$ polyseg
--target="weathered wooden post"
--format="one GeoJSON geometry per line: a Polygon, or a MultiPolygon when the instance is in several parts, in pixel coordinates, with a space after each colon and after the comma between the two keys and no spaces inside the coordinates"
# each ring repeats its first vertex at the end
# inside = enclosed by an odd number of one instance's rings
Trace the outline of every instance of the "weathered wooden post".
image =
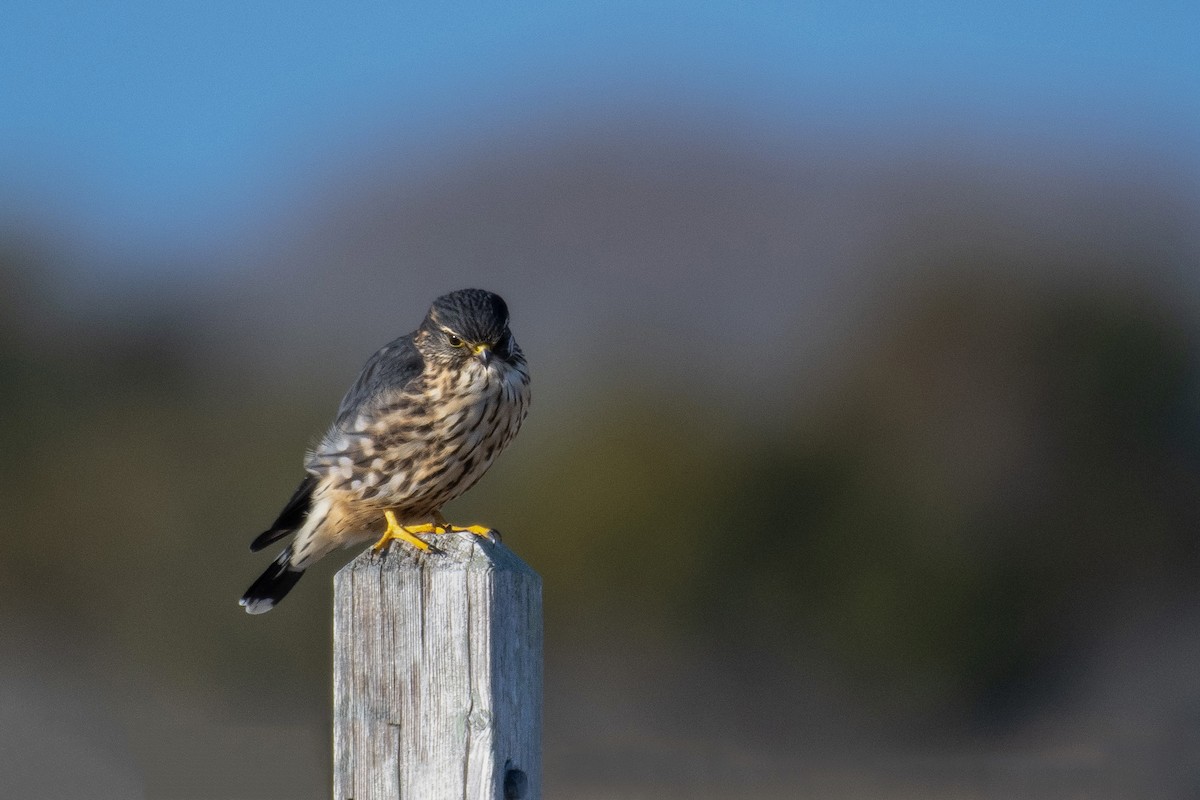
{"type": "Polygon", "coordinates": [[[541,794],[542,614],[540,577],[505,546],[466,532],[422,537],[438,549],[423,553],[396,542],[380,555],[369,550],[342,569],[335,577],[334,638],[334,800],[538,800],[541,794]]]}

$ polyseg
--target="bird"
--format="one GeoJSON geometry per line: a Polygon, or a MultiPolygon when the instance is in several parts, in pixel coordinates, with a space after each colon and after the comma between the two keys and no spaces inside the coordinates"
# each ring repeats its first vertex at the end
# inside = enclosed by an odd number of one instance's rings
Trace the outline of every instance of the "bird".
{"type": "Polygon", "coordinates": [[[494,532],[485,526],[451,526],[441,514],[442,506],[471,489],[518,433],[530,406],[530,378],[526,360],[510,329],[508,306],[499,295],[480,289],[462,289],[437,297],[417,329],[390,342],[371,356],[340,403],[334,421],[304,461],[305,476],[271,527],[254,539],[250,548],[255,553],[291,535],[292,540],[240,599],[240,604],[250,615],[269,612],[297,583],[307,568],[332,551],[373,541],[378,551],[398,540],[425,552],[430,545],[413,534],[463,532],[487,536],[494,532]]]}

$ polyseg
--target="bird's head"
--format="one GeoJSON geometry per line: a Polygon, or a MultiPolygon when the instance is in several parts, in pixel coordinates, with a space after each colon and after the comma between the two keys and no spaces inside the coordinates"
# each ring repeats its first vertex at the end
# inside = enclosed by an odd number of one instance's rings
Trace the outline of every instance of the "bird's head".
{"type": "Polygon", "coordinates": [[[509,315],[505,301],[496,294],[478,289],[463,289],[444,295],[435,300],[422,325],[422,349],[425,355],[446,363],[466,364],[473,357],[487,367],[495,358],[507,362],[513,356],[516,346],[508,327],[509,315]]]}

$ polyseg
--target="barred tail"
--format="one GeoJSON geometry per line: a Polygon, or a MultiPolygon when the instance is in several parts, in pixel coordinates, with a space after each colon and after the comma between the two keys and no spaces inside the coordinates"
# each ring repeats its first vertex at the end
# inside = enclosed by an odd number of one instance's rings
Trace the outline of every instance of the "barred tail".
{"type": "Polygon", "coordinates": [[[250,614],[262,614],[272,609],[295,585],[304,573],[304,569],[297,569],[291,566],[292,549],[289,545],[279,556],[249,588],[240,600],[240,604],[250,614]]]}

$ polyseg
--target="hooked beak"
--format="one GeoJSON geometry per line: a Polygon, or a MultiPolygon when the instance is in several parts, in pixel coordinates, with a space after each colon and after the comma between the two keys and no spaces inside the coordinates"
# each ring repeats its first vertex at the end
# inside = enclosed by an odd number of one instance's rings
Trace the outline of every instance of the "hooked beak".
{"type": "Polygon", "coordinates": [[[473,345],[472,349],[475,356],[479,358],[479,359],[485,367],[489,365],[494,355],[490,348],[490,346],[486,344],[473,345]]]}

